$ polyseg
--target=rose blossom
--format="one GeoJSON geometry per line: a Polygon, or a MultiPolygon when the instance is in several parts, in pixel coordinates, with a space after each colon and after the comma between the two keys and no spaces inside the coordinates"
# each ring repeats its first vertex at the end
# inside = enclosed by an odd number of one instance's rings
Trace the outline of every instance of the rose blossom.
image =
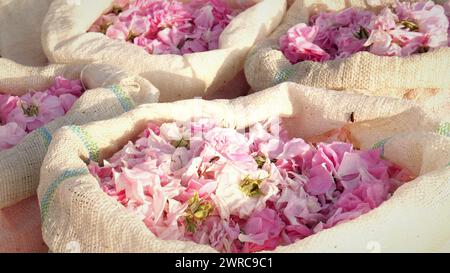
{"type": "Polygon", "coordinates": [[[62,77],[56,77],[54,84],[46,90],[38,92],[36,91],[31,91],[21,96],[14,96],[7,94],[0,94],[0,151],[6,149],[11,148],[18,144],[27,134],[41,127],[57,118],[62,116],[70,110],[74,103],[82,94],[84,90],[79,80],[69,80],[62,77]]]}
{"type": "Polygon", "coordinates": [[[11,122],[4,125],[0,126],[0,151],[3,150],[8,149],[15,146],[16,145],[26,136],[26,134],[25,130],[20,127],[17,123],[11,122]]]}
{"type": "Polygon", "coordinates": [[[279,245],[281,240],[280,235],[285,225],[285,224],[282,220],[278,215],[277,211],[267,208],[266,208],[256,213],[255,213],[249,218],[244,226],[244,234],[239,234],[239,240],[244,243],[244,252],[254,252],[262,250],[273,250],[279,245]]]}

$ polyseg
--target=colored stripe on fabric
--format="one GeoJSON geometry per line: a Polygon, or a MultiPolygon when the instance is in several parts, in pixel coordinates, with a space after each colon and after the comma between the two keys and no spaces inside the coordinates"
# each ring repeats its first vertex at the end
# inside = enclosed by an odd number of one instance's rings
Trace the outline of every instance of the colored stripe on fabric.
{"type": "Polygon", "coordinates": [[[450,137],[450,123],[448,122],[442,122],[438,128],[437,133],[442,135],[450,137]]]}
{"type": "Polygon", "coordinates": [[[372,149],[377,149],[381,148],[381,156],[384,157],[385,149],[385,144],[389,141],[389,137],[388,139],[384,139],[380,141],[373,145],[372,149]]]}
{"type": "Polygon", "coordinates": [[[92,138],[85,130],[78,126],[73,125],[68,127],[71,131],[79,137],[83,144],[86,149],[89,153],[89,159],[98,162],[99,156],[99,150],[98,146],[92,138]]]}
{"type": "MultiPolygon", "coordinates": [[[[442,122],[438,128],[437,133],[444,136],[450,137],[450,123],[448,122],[442,122]]],[[[449,162],[447,166],[450,166],[450,162],[449,162]]]]}
{"type": "Polygon", "coordinates": [[[45,127],[41,127],[36,130],[37,133],[43,138],[45,147],[48,148],[49,144],[50,145],[52,138],[52,136],[49,130],[45,127]]]}
{"type": "Polygon", "coordinates": [[[276,72],[274,79],[274,84],[279,84],[288,80],[289,78],[294,72],[295,71],[294,68],[290,67],[289,67],[282,69],[276,72]]]}
{"type": "Polygon", "coordinates": [[[49,187],[45,193],[43,197],[40,205],[41,215],[41,219],[42,223],[44,222],[47,216],[50,202],[52,202],[56,189],[58,188],[61,183],[70,178],[77,177],[83,175],[85,175],[89,173],[88,169],[85,166],[84,168],[74,169],[70,169],[66,170],[51,183],[49,187]]]}
{"type": "Polygon", "coordinates": [[[120,86],[116,85],[113,85],[108,88],[115,94],[115,95],[122,107],[125,112],[127,112],[129,111],[135,107],[134,103],[130,97],[126,94],[120,86]]]}

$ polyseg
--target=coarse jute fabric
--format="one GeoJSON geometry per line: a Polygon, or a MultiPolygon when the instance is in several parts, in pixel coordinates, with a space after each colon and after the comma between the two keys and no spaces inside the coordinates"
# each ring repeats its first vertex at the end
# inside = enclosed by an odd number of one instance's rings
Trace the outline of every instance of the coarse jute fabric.
{"type": "Polygon", "coordinates": [[[13,60],[21,64],[33,66],[46,65],[48,61],[41,44],[41,27],[49,6],[52,0],[0,0],[0,56],[13,60]]]}
{"type": "MultiPolygon", "coordinates": [[[[450,89],[450,47],[442,48],[421,54],[415,54],[405,57],[378,56],[368,52],[359,52],[348,58],[323,62],[304,61],[292,65],[279,49],[279,38],[286,33],[288,29],[299,23],[304,23],[308,24],[310,15],[325,11],[337,11],[352,7],[358,7],[373,10],[378,10],[395,2],[394,0],[297,0],[290,8],[279,27],[274,31],[268,39],[259,42],[250,52],[245,65],[245,71],[246,77],[253,91],[259,91],[283,82],[288,81],[315,87],[344,91],[349,90],[367,95],[386,96],[411,99],[421,99],[432,96],[444,89],[450,89]]],[[[435,3],[444,3],[446,0],[436,0],[435,3]]]]}
{"type": "MultiPolygon", "coordinates": [[[[165,102],[197,97],[218,98],[230,97],[229,95],[218,93],[228,84],[243,70],[246,55],[255,43],[270,34],[281,21],[286,11],[286,0],[251,0],[257,3],[241,13],[233,19],[220,36],[219,49],[180,56],[168,54],[162,55],[150,55],[142,48],[130,43],[111,39],[100,33],[85,33],[98,18],[112,7],[113,0],[82,0],[76,1],[54,0],[51,5],[44,21],[42,29],[42,43],[46,54],[52,63],[84,63],[94,61],[100,61],[113,64],[138,74],[152,82],[161,92],[160,101],[165,102]]],[[[243,2],[237,0],[227,0],[233,4],[243,2]]]]}
{"type": "Polygon", "coordinates": [[[66,252],[76,245],[79,252],[215,252],[211,247],[190,242],[174,241],[164,241],[155,237],[137,217],[100,189],[98,181],[88,171],[85,161],[92,160],[99,162],[110,157],[129,141],[136,139],[150,121],[164,122],[177,120],[186,121],[201,117],[214,119],[224,126],[240,129],[275,116],[280,116],[290,135],[309,139],[334,129],[344,127],[347,137],[361,149],[381,147],[386,158],[411,170],[418,177],[398,189],[391,198],[376,209],[354,220],[321,232],[289,246],[276,248],[275,252],[370,251],[374,244],[383,251],[435,251],[450,239],[450,158],[449,117],[449,105],[439,101],[426,105],[420,102],[323,90],[290,83],[284,83],[267,90],[233,100],[206,101],[197,99],[168,103],[144,105],[113,119],[92,123],[76,128],[64,127],[57,132],[45,158],[38,191],[44,240],[52,252],[66,252]],[[349,123],[349,116],[353,116],[354,123],[349,123]]]}
{"type": "Polygon", "coordinates": [[[157,102],[159,94],[158,90],[146,80],[138,76],[131,75],[115,67],[100,64],[82,65],[50,65],[43,68],[23,66],[5,59],[0,59],[0,92],[17,95],[21,95],[31,90],[41,91],[52,84],[56,76],[63,76],[69,79],[80,79],[87,91],[78,99],[67,114],[28,134],[21,143],[12,148],[0,152],[0,209],[9,206],[35,194],[39,181],[39,171],[48,146],[52,139],[52,135],[58,128],[68,125],[79,125],[93,121],[111,118],[130,110],[139,104],[157,102]]]}

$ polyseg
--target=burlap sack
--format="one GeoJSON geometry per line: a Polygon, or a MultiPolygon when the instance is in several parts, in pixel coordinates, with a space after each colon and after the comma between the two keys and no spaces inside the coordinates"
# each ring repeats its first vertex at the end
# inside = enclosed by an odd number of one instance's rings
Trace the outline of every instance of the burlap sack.
{"type": "Polygon", "coordinates": [[[291,136],[308,138],[348,124],[349,116],[352,112],[354,120],[362,122],[348,126],[347,130],[362,149],[378,146],[384,147],[384,157],[412,170],[418,178],[399,189],[392,198],[370,213],[286,247],[278,247],[276,251],[308,252],[321,251],[368,251],[373,242],[380,245],[382,251],[433,251],[450,238],[450,167],[450,138],[441,134],[448,133],[449,126],[442,117],[449,117],[449,105],[424,105],[417,102],[378,97],[357,95],[311,88],[291,83],[285,83],[262,92],[232,100],[205,101],[201,100],[190,100],[164,104],[143,105],[119,117],[78,127],[64,127],[57,132],[44,161],[38,193],[41,210],[44,240],[52,251],[61,252],[74,250],[84,252],[214,252],[211,247],[190,242],[164,241],[155,237],[140,220],[100,189],[98,181],[90,175],[85,163],[86,159],[98,161],[108,158],[130,140],[135,139],[149,121],[189,120],[194,117],[206,117],[215,119],[224,125],[240,129],[275,115],[281,116],[291,136]]]}
{"type": "MultiPolygon", "coordinates": [[[[406,57],[388,57],[378,56],[368,52],[359,52],[346,59],[327,61],[322,63],[318,62],[305,61],[292,65],[279,50],[279,39],[290,28],[299,23],[308,23],[310,15],[321,11],[334,10],[340,10],[350,7],[360,7],[370,9],[379,9],[396,1],[393,0],[297,0],[290,8],[282,23],[272,34],[269,38],[258,43],[250,52],[245,65],[245,72],[247,80],[254,91],[259,91],[283,82],[288,81],[311,86],[336,90],[350,90],[369,95],[376,95],[415,99],[431,96],[443,89],[450,89],[450,48],[443,48],[422,54],[417,54],[406,57]]],[[[447,0],[436,0],[435,3],[443,3],[447,0]]]]}
{"type": "Polygon", "coordinates": [[[68,125],[79,125],[93,121],[111,118],[127,111],[139,104],[157,102],[159,91],[146,80],[138,76],[132,76],[117,68],[110,66],[98,64],[93,64],[85,66],[79,65],[52,65],[42,68],[26,67],[4,59],[0,59],[0,92],[18,95],[23,94],[31,89],[41,90],[50,85],[56,76],[63,76],[70,79],[81,79],[87,91],[78,99],[70,111],[64,116],[57,119],[29,134],[23,141],[13,148],[5,150],[0,152],[0,208],[6,207],[35,194],[39,181],[39,170],[53,134],[58,128],[68,125]]]}
{"type": "Polygon", "coordinates": [[[21,64],[35,66],[48,64],[47,58],[43,51],[41,43],[41,26],[50,4],[52,0],[0,0],[0,56],[13,60],[21,64]]]}
{"type": "MultiPolygon", "coordinates": [[[[221,35],[219,43],[219,49],[200,53],[188,54],[183,56],[173,55],[150,55],[144,49],[132,44],[113,40],[100,33],[85,33],[88,29],[100,15],[107,11],[111,7],[113,0],[79,0],[75,1],[55,0],[50,7],[42,27],[42,43],[46,54],[51,62],[58,63],[82,63],[101,60],[130,70],[151,81],[161,92],[160,100],[164,102],[203,96],[216,98],[221,87],[230,82],[243,68],[246,55],[252,46],[259,40],[267,36],[281,21],[285,13],[286,5],[286,0],[253,0],[259,3],[246,10],[233,19],[221,35]]],[[[228,2],[235,2],[238,0],[228,0],[228,2]]]]}

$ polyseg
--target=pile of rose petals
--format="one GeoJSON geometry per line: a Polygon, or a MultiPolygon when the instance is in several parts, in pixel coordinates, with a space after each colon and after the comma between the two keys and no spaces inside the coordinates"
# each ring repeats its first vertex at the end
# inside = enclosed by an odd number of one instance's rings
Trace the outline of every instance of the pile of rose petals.
{"type": "Polygon", "coordinates": [[[130,42],[143,48],[150,54],[185,54],[218,49],[220,35],[233,17],[240,13],[243,9],[233,9],[220,0],[194,0],[188,3],[183,3],[172,0],[116,0],[112,11],[100,17],[88,31],[95,32],[100,32],[113,39],[130,42]]]}
{"type": "Polygon", "coordinates": [[[170,240],[190,240],[200,244],[206,244],[222,252],[253,252],[273,249],[280,245],[287,245],[325,229],[355,218],[377,207],[391,196],[395,189],[412,178],[407,171],[381,158],[380,150],[360,151],[353,149],[351,144],[339,142],[323,143],[313,146],[298,138],[289,139],[279,120],[257,123],[243,132],[218,126],[211,120],[166,123],[159,125],[152,122],[135,143],[130,142],[101,166],[94,161],[89,164],[90,172],[98,178],[102,190],[122,204],[144,222],[151,232],[160,238],[170,240]]]}
{"type": "Polygon", "coordinates": [[[391,7],[386,7],[378,13],[356,8],[350,8],[337,12],[323,12],[310,18],[310,24],[301,23],[293,27],[284,35],[279,40],[280,49],[289,61],[294,64],[303,61],[312,61],[321,62],[329,60],[346,58],[357,52],[367,51],[380,56],[407,56],[417,53],[423,53],[438,48],[449,46],[449,31],[450,1],[442,6],[431,1],[411,3],[398,1],[391,7]]]}
{"type": "Polygon", "coordinates": [[[15,96],[7,94],[0,94],[0,151],[13,147],[22,141],[27,134],[66,114],[70,109],[74,103],[82,94],[84,90],[79,80],[69,80],[62,77],[56,77],[53,85],[46,90],[42,91],[32,91],[21,96],[15,96]]]}

